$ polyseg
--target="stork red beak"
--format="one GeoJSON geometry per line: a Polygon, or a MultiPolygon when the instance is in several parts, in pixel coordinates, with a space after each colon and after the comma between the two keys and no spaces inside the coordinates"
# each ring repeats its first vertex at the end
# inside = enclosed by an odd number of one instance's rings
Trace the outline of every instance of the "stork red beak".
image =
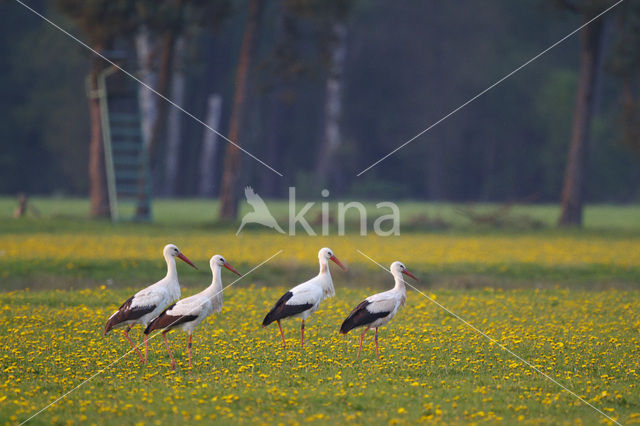
{"type": "Polygon", "coordinates": [[[405,269],[401,272],[411,277],[417,281],[419,281],[420,280],[407,269],[405,269]]]}
{"type": "Polygon", "coordinates": [[[339,267],[345,271],[347,271],[347,268],[340,262],[336,256],[331,256],[330,259],[331,260],[336,263],[339,267]]]}
{"type": "Polygon", "coordinates": [[[241,277],[243,276],[228,263],[226,261],[223,265],[225,268],[236,274],[241,277]]]}
{"type": "Polygon", "coordinates": [[[176,256],[197,270],[198,268],[185,256],[181,253],[180,253],[176,256]]]}

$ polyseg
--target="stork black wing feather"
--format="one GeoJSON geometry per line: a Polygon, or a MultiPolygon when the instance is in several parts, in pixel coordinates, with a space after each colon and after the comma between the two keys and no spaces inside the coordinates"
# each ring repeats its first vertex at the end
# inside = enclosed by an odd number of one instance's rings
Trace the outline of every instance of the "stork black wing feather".
{"type": "Polygon", "coordinates": [[[134,296],[132,296],[124,302],[115,314],[110,317],[105,327],[104,335],[106,335],[109,331],[122,322],[134,320],[138,319],[154,310],[156,306],[136,306],[132,308],[131,306],[134,296]]]}
{"type": "Polygon", "coordinates": [[[166,312],[170,310],[176,305],[174,304],[167,308],[156,318],[150,323],[144,331],[144,334],[148,334],[154,330],[169,329],[173,328],[181,324],[187,323],[194,320],[199,316],[195,315],[171,315],[166,312]]]}
{"type": "Polygon", "coordinates": [[[370,324],[376,320],[387,316],[390,312],[385,311],[373,313],[368,310],[366,307],[372,303],[366,300],[365,300],[356,306],[342,324],[340,330],[340,334],[346,334],[352,329],[370,324]]]}
{"type": "Polygon", "coordinates": [[[277,301],[275,305],[264,318],[262,325],[264,327],[275,321],[295,315],[303,312],[311,308],[314,304],[309,303],[297,305],[290,305],[286,303],[293,295],[292,291],[288,291],[277,301]]]}

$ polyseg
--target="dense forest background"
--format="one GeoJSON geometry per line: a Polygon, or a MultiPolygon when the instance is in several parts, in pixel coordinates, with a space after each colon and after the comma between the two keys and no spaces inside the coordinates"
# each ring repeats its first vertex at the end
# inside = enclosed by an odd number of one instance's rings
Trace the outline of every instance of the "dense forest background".
{"type": "MultiPolygon", "coordinates": [[[[258,4],[238,143],[285,175],[281,177],[248,157],[242,157],[237,186],[250,184],[264,197],[285,197],[289,186],[297,186],[299,196],[317,197],[321,188],[331,188],[333,196],[463,200],[556,202],[560,199],[578,89],[581,45],[577,34],[377,166],[358,177],[360,171],[583,23],[586,16],[558,1],[544,0],[375,1],[323,2],[282,0],[258,4]],[[326,113],[332,96],[339,101],[338,117],[326,113]]],[[[88,195],[90,121],[85,82],[92,65],[91,53],[13,1],[0,2],[0,69],[0,125],[2,136],[0,193],[88,195]]],[[[186,1],[182,14],[154,17],[119,27],[109,51],[125,53],[124,68],[139,73],[139,37],[142,30],[161,53],[168,27],[173,35],[169,81],[162,92],[171,98],[177,84],[181,84],[180,105],[204,121],[212,95],[219,95],[221,110],[218,131],[228,136],[237,81],[237,69],[251,1],[221,1],[213,7],[186,1]]],[[[629,120],[629,80],[622,71],[636,52],[623,50],[626,6],[608,19],[611,23],[605,30],[602,80],[598,84],[587,158],[587,201],[630,202],[640,200],[640,158],[629,120]]],[[[219,196],[227,143],[217,138],[213,163],[206,166],[212,185],[203,184],[202,149],[209,130],[167,105],[164,129],[153,156],[154,193],[159,196],[219,196]],[[166,142],[172,133],[177,143],[166,142]]],[[[79,2],[39,0],[27,3],[85,41],[91,31],[71,9],[79,2]]],[[[130,12],[145,15],[143,2],[130,12]]]]}

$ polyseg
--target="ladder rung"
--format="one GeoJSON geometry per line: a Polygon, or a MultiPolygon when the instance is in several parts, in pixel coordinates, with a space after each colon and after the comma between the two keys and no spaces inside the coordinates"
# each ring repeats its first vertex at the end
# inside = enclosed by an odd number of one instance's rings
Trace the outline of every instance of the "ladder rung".
{"type": "Polygon", "coordinates": [[[142,166],[142,164],[139,157],[136,156],[134,157],[129,156],[125,157],[115,156],[114,160],[113,161],[114,167],[140,166],[142,166]]]}
{"type": "Polygon", "coordinates": [[[115,91],[111,89],[108,94],[108,102],[117,101],[126,101],[137,102],[137,94],[125,89],[115,91]]]}
{"type": "Polygon", "coordinates": [[[139,127],[128,127],[112,126],[111,130],[111,134],[112,138],[115,137],[129,137],[133,136],[137,137],[141,137],[141,132],[139,127]]]}
{"type": "Polygon", "coordinates": [[[126,142],[112,141],[112,150],[122,151],[141,150],[143,146],[143,143],[126,142]]]}
{"type": "Polygon", "coordinates": [[[115,174],[116,182],[116,187],[119,187],[118,182],[120,182],[123,180],[136,180],[136,181],[142,177],[143,177],[140,172],[139,170],[118,170],[115,174]]]}
{"type": "MultiPolygon", "coordinates": [[[[124,197],[125,198],[140,198],[140,192],[137,187],[128,187],[124,190],[121,190],[117,191],[117,194],[118,198],[124,197]]],[[[142,194],[145,204],[149,204],[150,198],[147,193],[147,192],[143,190],[142,194]]]]}
{"type": "Polygon", "coordinates": [[[112,136],[112,144],[132,143],[136,144],[142,142],[142,138],[141,135],[129,134],[131,135],[120,135],[112,136]]]}
{"type": "Polygon", "coordinates": [[[120,202],[130,202],[134,201],[136,205],[143,206],[148,206],[151,204],[141,202],[138,194],[119,194],[118,197],[120,202]]]}
{"type": "MultiPolygon", "coordinates": [[[[140,188],[139,182],[132,182],[134,183],[127,184],[123,184],[117,185],[116,190],[118,194],[124,193],[131,194],[138,194],[140,191],[141,186],[140,188]]],[[[142,183],[142,190],[145,191],[144,187],[145,189],[144,183],[142,183]]]]}
{"type": "Polygon", "coordinates": [[[140,117],[138,114],[116,113],[112,113],[108,115],[110,120],[113,126],[113,123],[130,123],[135,124],[140,122],[140,117]]]}

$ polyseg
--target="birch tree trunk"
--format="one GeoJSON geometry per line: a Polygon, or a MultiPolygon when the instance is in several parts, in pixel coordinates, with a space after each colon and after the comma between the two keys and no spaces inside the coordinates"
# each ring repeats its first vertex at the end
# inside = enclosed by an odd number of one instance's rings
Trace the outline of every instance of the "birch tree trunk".
{"type": "MultiPolygon", "coordinates": [[[[147,27],[142,27],[137,34],[135,40],[136,52],[140,79],[154,89],[157,84],[157,75],[155,71],[154,60],[155,56],[156,46],[147,27]]],[[[145,149],[148,149],[150,142],[153,125],[157,116],[157,110],[156,95],[142,85],[138,85],[138,94],[141,116],[141,124],[145,149]]]]}
{"type": "MultiPolygon", "coordinates": [[[[100,108],[100,103],[97,94],[98,86],[97,81],[99,73],[103,70],[104,66],[102,60],[97,57],[92,57],[92,69],[89,76],[90,93],[89,98],[90,132],[89,166],[90,200],[90,216],[94,218],[110,218],[110,211],[105,169],[104,142],[102,136],[102,128],[100,108]]],[[[95,49],[100,52],[100,46],[95,49]]]]}
{"type": "MultiPolygon", "coordinates": [[[[181,121],[184,114],[176,108],[171,108],[168,115],[167,130],[167,142],[165,162],[165,173],[163,195],[168,196],[174,196],[176,191],[176,181],[178,174],[180,151],[181,151],[182,131],[181,121]]],[[[174,48],[173,67],[171,81],[171,99],[179,105],[184,105],[185,95],[184,52],[185,44],[184,36],[179,36],[176,41],[174,48]]]]}
{"type": "Polygon", "coordinates": [[[336,181],[335,177],[330,180],[330,175],[336,171],[335,164],[335,155],[341,143],[340,123],[342,112],[343,74],[347,50],[347,29],[344,22],[335,22],[332,29],[333,43],[331,54],[331,60],[326,85],[325,113],[323,137],[320,147],[316,169],[316,184],[323,187],[336,181]]]}
{"type": "MultiPolygon", "coordinates": [[[[239,139],[245,111],[246,88],[255,35],[259,21],[261,0],[250,0],[247,22],[241,47],[239,61],[235,81],[235,90],[230,123],[229,139],[241,146],[239,139]]],[[[226,149],[220,199],[220,219],[235,220],[237,216],[238,206],[238,185],[241,172],[241,163],[240,150],[232,144],[227,144],[226,149]]]]}
{"type": "MultiPolygon", "coordinates": [[[[199,194],[208,197],[213,196],[215,192],[215,184],[218,144],[218,135],[206,128],[204,130],[202,148],[199,167],[200,171],[199,194]]],[[[211,128],[218,129],[222,110],[222,97],[218,94],[211,94],[208,99],[206,122],[211,128]]]]}
{"type": "Polygon", "coordinates": [[[572,133],[564,179],[561,202],[562,211],[558,224],[562,226],[576,225],[581,227],[582,221],[587,168],[589,138],[596,101],[597,90],[602,74],[602,66],[604,49],[605,27],[608,18],[604,17],[583,28],[581,35],[581,56],[578,86],[572,133]]]}
{"type": "MultiPolygon", "coordinates": [[[[174,46],[175,36],[172,30],[168,30],[163,37],[161,48],[160,61],[158,67],[157,85],[156,90],[163,95],[169,96],[167,91],[171,78],[172,64],[174,52],[174,46]]],[[[153,167],[157,168],[156,154],[157,148],[163,135],[163,133],[166,129],[166,122],[168,107],[168,103],[156,95],[157,114],[153,123],[151,135],[149,143],[149,152],[153,167]]]]}

